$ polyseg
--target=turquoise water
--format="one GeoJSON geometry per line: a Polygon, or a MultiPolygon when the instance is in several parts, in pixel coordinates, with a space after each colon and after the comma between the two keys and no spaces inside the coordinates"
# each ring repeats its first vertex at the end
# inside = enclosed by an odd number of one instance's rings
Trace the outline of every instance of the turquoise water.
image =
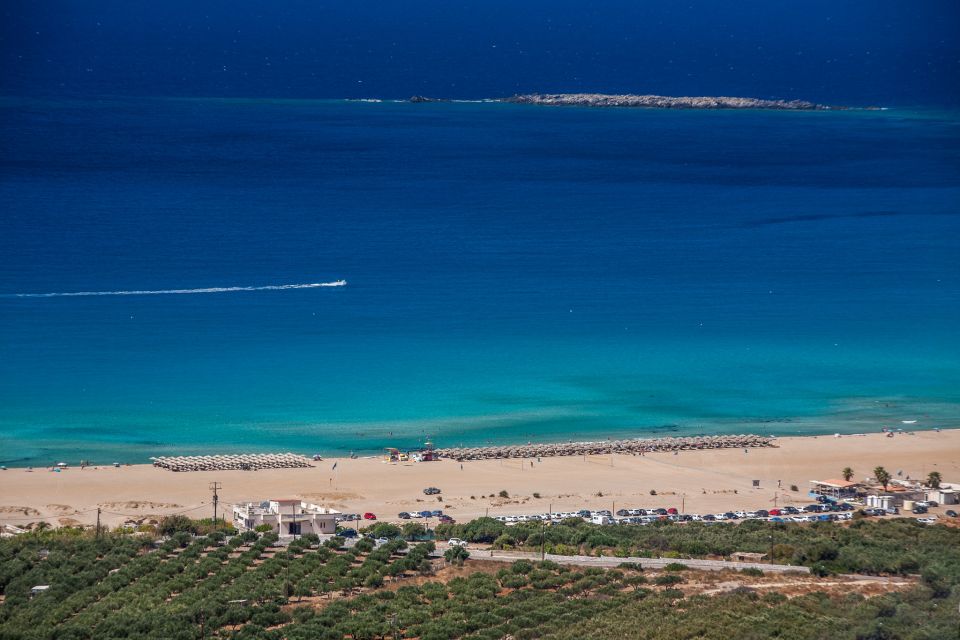
{"type": "Polygon", "coordinates": [[[179,295],[28,298],[0,295],[0,462],[25,465],[61,460],[144,461],[151,455],[232,451],[363,452],[432,440],[440,446],[652,434],[861,432],[917,420],[916,427],[957,426],[960,403],[960,217],[960,123],[955,112],[739,113],[550,109],[505,105],[141,99],[47,102],[10,98],[0,103],[1,294],[279,285],[347,280],[346,287],[179,295]]]}

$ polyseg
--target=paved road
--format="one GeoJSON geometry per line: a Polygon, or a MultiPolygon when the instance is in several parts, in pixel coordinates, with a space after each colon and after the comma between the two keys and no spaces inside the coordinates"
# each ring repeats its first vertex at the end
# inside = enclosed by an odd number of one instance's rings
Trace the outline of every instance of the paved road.
{"type": "MultiPolygon", "coordinates": [[[[636,563],[645,568],[655,569],[662,568],[671,563],[681,563],[693,569],[706,570],[737,570],[749,568],[759,569],[765,572],[784,573],[789,572],[810,573],[810,568],[803,566],[748,562],[696,559],[676,559],[658,558],[573,556],[546,554],[545,558],[559,564],[613,568],[624,562],[636,563]]],[[[541,554],[510,551],[469,549],[471,558],[504,562],[511,562],[521,559],[539,560],[541,554]]]]}

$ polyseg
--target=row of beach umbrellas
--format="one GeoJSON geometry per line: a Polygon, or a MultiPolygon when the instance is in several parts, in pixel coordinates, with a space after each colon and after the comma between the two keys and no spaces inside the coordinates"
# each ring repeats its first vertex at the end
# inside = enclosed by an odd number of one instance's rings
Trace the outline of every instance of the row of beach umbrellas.
{"type": "Polygon", "coordinates": [[[282,454],[252,454],[158,457],[152,457],[154,466],[163,468],[178,472],[183,471],[243,470],[311,467],[312,465],[306,457],[290,453],[282,454]]]}
{"type": "Polygon", "coordinates": [[[446,458],[465,460],[585,455],[593,455],[619,453],[632,453],[727,448],[749,448],[773,446],[775,438],[749,434],[685,437],[671,437],[648,439],[630,439],[622,440],[498,446],[438,449],[437,453],[446,458]]]}

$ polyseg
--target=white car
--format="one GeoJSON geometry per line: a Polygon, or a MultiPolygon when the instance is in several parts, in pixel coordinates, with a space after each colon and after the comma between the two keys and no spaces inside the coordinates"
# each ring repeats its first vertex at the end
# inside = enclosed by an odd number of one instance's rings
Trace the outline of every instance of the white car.
{"type": "Polygon", "coordinates": [[[726,515],[722,513],[713,514],[716,521],[722,521],[727,519],[726,515]]]}
{"type": "Polygon", "coordinates": [[[691,517],[692,521],[702,521],[703,519],[702,515],[696,514],[691,514],[691,517]]]}
{"type": "Polygon", "coordinates": [[[923,518],[918,518],[917,521],[918,522],[926,524],[933,524],[937,522],[937,518],[935,517],[925,517],[923,518]]]}
{"type": "Polygon", "coordinates": [[[742,511],[735,511],[734,514],[735,515],[740,519],[748,517],[749,513],[742,511]]]}

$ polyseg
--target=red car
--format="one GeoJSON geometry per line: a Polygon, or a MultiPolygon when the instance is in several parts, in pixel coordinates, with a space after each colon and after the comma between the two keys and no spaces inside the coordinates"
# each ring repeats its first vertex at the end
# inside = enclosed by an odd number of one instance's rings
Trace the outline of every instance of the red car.
{"type": "Polygon", "coordinates": [[[776,509],[772,509],[768,512],[770,516],[778,516],[782,515],[781,511],[782,510],[774,508],[776,509]]]}
{"type": "Polygon", "coordinates": [[[375,514],[370,512],[367,512],[363,514],[363,518],[366,520],[376,520],[377,518],[375,514]]]}
{"type": "Polygon", "coordinates": [[[673,515],[678,514],[678,513],[677,509],[673,508],[668,508],[667,511],[667,513],[673,515]]]}

